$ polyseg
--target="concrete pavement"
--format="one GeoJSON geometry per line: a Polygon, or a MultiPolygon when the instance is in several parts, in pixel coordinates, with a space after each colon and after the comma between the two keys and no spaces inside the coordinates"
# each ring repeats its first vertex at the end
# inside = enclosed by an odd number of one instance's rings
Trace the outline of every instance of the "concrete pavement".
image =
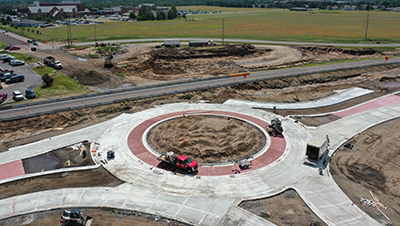
{"type": "Polygon", "coordinates": [[[106,122],[81,130],[12,149],[7,153],[0,153],[1,164],[11,162],[27,156],[44,153],[56,147],[61,147],[87,139],[94,140],[99,143],[98,151],[104,153],[111,149],[116,151],[116,158],[103,165],[107,170],[127,183],[114,188],[68,188],[36,193],[0,200],[1,215],[0,219],[14,215],[56,208],[77,206],[105,206],[138,210],[148,212],[156,211],[165,216],[203,225],[228,225],[233,222],[254,222],[258,225],[272,225],[268,222],[235,206],[242,200],[255,199],[271,196],[289,188],[294,188],[310,208],[328,225],[380,225],[378,223],[354,205],[335,183],[326,168],[324,177],[319,175],[317,169],[303,164],[306,144],[314,136],[328,133],[331,141],[331,154],[342,144],[355,135],[374,125],[400,116],[400,102],[375,108],[370,104],[370,109],[348,115],[336,121],[314,128],[307,128],[289,118],[282,118],[286,143],[286,150],[283,156],[273,163],[262,168],[247,172],[228,175],[195,177],[191,175],[177,174],[154,167],[145,163],[132,153],[128,146],[127,141],[130,131],[136,126],[147,119],[171,112],[201,110],[230,111],[248,115],[269,122],[275,115],[262,111],[239,106],[207,104],[192,104],[184,103],[163,105],[133,114],[125,114],[106,122]],[[183,200],[173,205],[176,199],[183,200]],[[168,204],[174,207],[167,208],[168,204]]]}
{"type": "Polygon", "coordinates": [[[333,95],[323,98],[312,101],[308,101],[304,102],[303,101],[294,103],[273,103],[254,101],[239,100],[231,99],[227,100],[224,104],[244,106],[251,108],[273,109],[275,105],[276,109],[294,110],[303,109],[316,108],[329,106],[335,104],[341,103],[358,97],[372,93],[374,91],[355,87],[353,88],[344,90],[340,90],[334,91],[338,94],[333,95]]]}

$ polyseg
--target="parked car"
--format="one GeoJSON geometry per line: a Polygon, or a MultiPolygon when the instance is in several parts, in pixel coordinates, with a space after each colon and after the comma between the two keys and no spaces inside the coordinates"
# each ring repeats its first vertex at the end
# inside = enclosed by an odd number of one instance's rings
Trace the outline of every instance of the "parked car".
{"type": "Polygon", "coordinates": [[[37,49],[37,48],[33,46],[32,48],[31,46],[31,51],[36,51],[37,49]]]}
{"type": "Polygon", "coordinates": [[[35,40],[32,44],[37,46],[38,44],[37,40],[36,42],[35,40]]]}
{"type": "Polygon", "coordinates": [[[25,65],[25,62],[21,60],[12,60],[12,62],[11,60],[9,64],[13,66],[25,65]]]}
{"type": "Polygon", "coordinates": [[[28,99],[33,99],[37,97],[35,93],[32,89],[27,89],[25,93],[25,97],[28,99]]]}
{"type": "Polygon", "coordinates": [[[23,75],[15,75],[13,76],[12,76],[4,81],[6,82],[4,83],[9,84],[19,82],[23,82],[25,78],[24,77],[23,75]]]}
{"type": "Polygon", "coordinates": [[[3,49],[5,50],[9,50],[12,46],[7,46],[3,49]]]}
{"type": "Polygon", "coordinates": [[[11,55],[5,54],[1,54],[0,56],[0,60],[2,60],[7,57],[11,55]]]}
{"type": "Polygon", "coordinates": [[[19,50],[22,48],[18,46],[13,46],[8,49],[10,50],[19,50]]]}
{"type": "Polygon", "coordinates": [[[0,103],[3,103],[7,98],[8,94],[6,93],[0,93],[0,103]]]}
{"type": "Polygon", "coordinates": [[[2,59],[4,63],[5,62],[8,62],[12,60],[15,60],[17,58],[13,56],[8,55],[10,56],[7,56],[2,59]]]}
{"type": "Polygon", "coordinates": [[[30,43],[34,42],[30,39],[27,39],[28,44],[29,43],[30,43]]]}
{"type": "Polygon", "coordinates": [[[14,91],[13,94],[13,99],[16,101],[20,101],[24,99],[24,97],[20,91],[14,91]]]}
{"type": "Polygon", "coordinates": [[[15,74],[8,72],[6,73],[3,74],[5,75],[1,78],[1,82],[5,82],[5,80],[15,75],[15,74]]]}
{"type": "Polygon", "coordinates": [[[4,73],[8,73],[6,72],[10,73],[14,73],[14,70],[10,69],[3,69],[4,73]]]}

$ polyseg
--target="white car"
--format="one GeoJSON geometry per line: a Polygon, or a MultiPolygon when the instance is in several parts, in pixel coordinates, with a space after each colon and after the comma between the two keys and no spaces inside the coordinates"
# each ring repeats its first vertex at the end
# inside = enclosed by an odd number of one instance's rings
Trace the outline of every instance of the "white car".
{"type": "Polygon", "coordinates": [[[14,91],[13,94],[13,99],[16,101],[20,101],[24,99],[24,97],[20,91],[14,91]]]}
{"type": "Polygon", "coordinates": [[[15,66],[21,65],[25,65],[25,62],[21,60],[11,60],[10,63],[10,65],[15,66]]]}

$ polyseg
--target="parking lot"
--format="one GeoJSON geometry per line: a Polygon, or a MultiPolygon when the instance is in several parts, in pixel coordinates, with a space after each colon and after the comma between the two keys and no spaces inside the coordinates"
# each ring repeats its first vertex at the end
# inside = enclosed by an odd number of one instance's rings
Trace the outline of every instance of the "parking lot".
{"type": "MultiPolygon", "coordinates": [[[[12,95],[13,91],[17,90],[25,94],[25,89],[32,89],[42,84],[43,82],[41,76],[35,72],[30,69],[37,66],[37,63],[29,63],[24,65],[18,66],[11,66],[8,62],[4,62],[0,60],[0,67],[4,69],[8,69],[13,70],[16,75],[24,75],[25,79],[23,82],[19,82],[10,84],[6,84],[3,82],[1,82],[2,89],[0,89],[0,93],[8,93],[8,99],[4,102],[2,104],[13,102],[12,95]]],[[[7,35],[2,33],[0,36],[0,41],[8,45],[12,45],[19,46],[23,49],[28,46],[23,44],[23,43],[10,37],[7,35]]],[[[23,50],[18,51],[11,51],[9,52],[23,53],[27,53],[23,50]]],[[[8,54],[6,53],[0,53],[3,54],[8,54]]]]}
{"type": "Polygon", "coordinates": [[[12,69],[16,75],[24,75],[25,79],[23,82],[19,82],[10,84],[6,84],[2,81],[1,86],[4,88],[0,90],[0,93],[8,93],[8,99],[2,104],[6,103],[13,102],[12,95],[13,91],[17,90],[22,92],[23,93],[24,93],[26,89],[32,89],[42,84],[43,83],[42,79],[40,75],[31,70],[32,68],[37,66],[37,63],[31,63],[20,66],[14,66],[14,67],[10,65],[6,62],[0,61],[0,67],[4,69],[12,69]]]}

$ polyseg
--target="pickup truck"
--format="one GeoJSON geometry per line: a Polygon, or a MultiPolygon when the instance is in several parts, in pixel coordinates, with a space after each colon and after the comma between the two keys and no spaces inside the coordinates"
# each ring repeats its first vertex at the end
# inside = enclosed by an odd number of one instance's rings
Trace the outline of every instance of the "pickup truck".
{"type": "Polygon", "coordinates": [[[61,62],[56,60],[54,57],[50,56],[47,57],[43,60],[44,64],[50,67],[52,67],[56,69],[62,69],[63,67],[62,63],[61,62]]]}
{"type": "Polygon", "coordinates": [[[198,163],[195,161],[194,161],[188,157],[183,155],[176,155],[172,152],[167,152],[169,153],[164,153],[157,158],[157,160],[161,161],[162,166],[165,167],[169,165],[171,165],[178,168],[186,170],[189,173],[195,172],[198,168],[198,163]]]}

